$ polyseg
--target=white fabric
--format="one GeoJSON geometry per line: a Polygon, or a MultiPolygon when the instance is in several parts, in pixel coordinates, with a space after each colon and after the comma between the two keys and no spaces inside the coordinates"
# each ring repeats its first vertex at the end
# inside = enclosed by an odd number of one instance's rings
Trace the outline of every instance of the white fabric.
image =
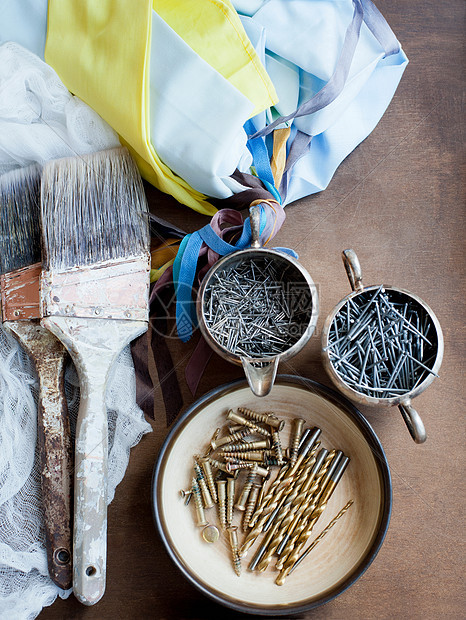
{"type": "Polygon", "coordinates": [[[43,163],[51,159],[82,154],[119,146],[118,136],[93,110],[78,98],[71,95],[61,82],[53,69],[32,53],[13,42],[8,42],[0,46],[0,175],[15,168],[24,167],[34,162],[43,163]]]}
{"type": "MultiPolygon", "coordinates": [[[[36,617],[44,606],[51,604],[57,596],[68,597],[72,591],[63,592],[49,579],[44,538],[38,455],[36,451],[37,416],[37,382],[31,362],[13,338],[0,327],[0,620],[29,620],[36,617]]],[[[0,173],[35,162],[42,163],[52,158],[87,153],[119,145],[116,133],[90,108],[67,91],[52,69],[30,52],[15,43],[0,45],[0,173]]],[[[117,360],[110,378],[106,399],[109,419],[109,451],[108,502],[113,499],[115,488],[122,479],[127,466],[130,448],[138,443],[143,435],[151,430],[135,400],[135,375],[130,351],[128,346],[117,360]]],[[[71,365],[66,372],[67,397],[71,420],[74,427],[79,402],[77,376],[71,365]]]]}
{"type": "Polygon", "coordinates": [[[183,40],[156,12],[152,10],[152,33],[150,75],[150,87],[151,141],[160,158],[176,173],[183,178],[195,189],[212,197],[226,198],[232,195],[227,179],[235,170],[242,155],[249,156],[248,167],[252,162],[246,146],[247,139],[243,125],[253,112],[253,104],[241,93],[190,48],[183,40]]]}
{"type": "MultiPolygon", "coordinates": [[[[48,575],[41,504],[39,457],[36,448],[37,414],[36,400],[37,394],[37,381],[32,364],[17,342],[0,327],[0,620],[29,620],[36,617],[44,606],[52,604],[57,596],[66,598],[71,594],[71,590],[64,592],[53,583],[48,575]]],[[[135,375],[130,351],[128,346],[117,360],[110,379],[106,399],[109,421],[109,446],[108,501],[113,500],[115,488],[123,478],[128,463],[130,448],[138,443],[143,435],[151,430],[135,401],[135,375]]],[[[66,388],[71,422],[74,429],[79,402],[78,380],[74,367],[69,365],[66,375],[66,388]]]]}

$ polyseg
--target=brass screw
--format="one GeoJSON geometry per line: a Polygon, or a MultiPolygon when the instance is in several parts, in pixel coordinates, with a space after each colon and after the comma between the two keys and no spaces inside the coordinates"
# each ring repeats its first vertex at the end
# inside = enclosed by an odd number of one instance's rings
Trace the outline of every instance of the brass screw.
{"type": "Polygon", "coordinates": [[[180,492],[181,497],[185,499],[185,505],[188,505],[191,500],[193,492],[192,493],[192,489],[186,490],[181,489],[180,492]]]}
{"type": "Polygon", "coordinates": [[[244,485],[238,501],[235,506],[238,510],[243,511],[245,510],[249,494],[254,483],[256,479],[257,466],[251,469],[248,473],[246,481],[244,485]]]}
{"type": "Polygon", "coordinates": [[[228,462],[232,459],[235,459],[249,461],[254,461],[263,462],[267,456],[270,456],[270,451],[265,450],[263,451],[244,451],[246,452],[238,451],[230,451],[222,453],[223,458],[228,462]]]}
{"type": "Polygon", "coordinates": [[[237,526],[230,526],[227,531],[229,535],[230,545],[232,557],[233,566],[236,574],[239,576],[241,575],[241,562],[240,558],[238,554],[238,539],[237,530],[238,530],[237,526]]]}
{"type": "Polygon", "coordinates": [[[259,413],[249,409],[242,407],[238,407],[238,412],[251,419],[260,422],[264,423],[278,430],[279,431],[283,429],[285,422],[284,420],[280,419],[272,413],[259,413]]]}
{"type": "MultiPolygon", "coordinates": [[[[252,469],[258,462],[252,462],[236,460],[236,462],[231,462],[231,461],[226,464],[227,470],[228,473],[232,473],[238,470],[243,469],[252,469]]],[[[259,466],[256,473],[262,476],[266,476],[268,473],[268,469],[259,466]]]]}
{"type": "Polygon", "coordinates": [[[244,426],[241,426],[241,429],[236,432],[232,433],[221,438],[217,439],[211,441],[211,446],[213,450],[215,450],[222,446],[238,441],[251,434],[251,430],[248,428],[245,429],[244,426]]]}
{"type": "Polygon", "coordinates": [[[217,480],[218,504],[218,513],[219,519],[222,529],[226,529],[226,480],[217,480]]]}
{"type": "Polygon", "coordinates": [[[203,457],[199,460],[203,469],[205,477],[210,493],[212,499],[214,503],[217,503],[217,493],[212,470],[211,464],[208,457],[203,457]]]}
{"type": "Polygon", "coordinates": [[[229,477],[227,480],[227,497],[226,518],[226,522],[228,527],[232,525],[234,500],[235,496],[236,482],[234,478],[229,477]]]}
{"type": "Polygon", "coordinates": [[[204,500],[204,507],[207,509],[211,508],[214,504],[202,470],[198,463],[195,460],[194,465],[194,469],[196,476],[197,481],[204,500]]]}
{"type": "Polygon", "coordinates": [[[231,473],[228,469],[226,464],[213,458],[209,456],[209,460],[211,464],[212,465],[219,470],[224,471],[222,472],[231,473]]]}
{"type": "Polygon", "coordinates": [[[206,526],[208,523],[205,517],[203,504],[200,489],[196,478],[192,478],[192,486],[195,505],[196,516],[197,526],[202,527],[206,526]]]}
{"type": "Polygon", "coordinates": [[[255,508],[259,493],[261,489],[261,485],[254,483],[251,489],[248,497],[245,511],[242,524],[243,531],[247,531],[249,525],[250,519],[255,508]]]}
{"type": "Polygon", "coordinates": [[[267,438],[263,440],[253,441],[243,441],[226,445],[221,448],[221,452],[242,451],[240,452],[268,449],[270,448],[270,442],[267,438]]]}
{"type": "Polygon", "coordinates": [[[221,431],[221,428],[217,428],[214,433],[212,437],[209,445],[203,457],[207,457],[213,450],[214,449],[212,444],[216,441],[221,431]]]}
{"type": "Polygon", "coordinates": [[[256,433],[260,434],[266,437],[270,437],[271,433],[267,430],[263,428],[239,414],[235,413],[233,410],[229,410],[227,415],[227,419],[232,420],[243,425],[248,427],[256,433]]]}
{"type": "Polygon", "coordinates": [[[291,465],[294,465],[297,459],[298,455],[298,449],[303,428],[305,422],[303,418],[295,418],[293,421],[293,427],[289,450],[289,456],[291,465]]]}
{"type": "Polygon", "coordinates": [[[278,431],[274,431],[272,434],[272,448],[274,452],[277,459],[279,465],[283,464],[284,461],[282,448],[281,443],[280,436],[278,431]]]}

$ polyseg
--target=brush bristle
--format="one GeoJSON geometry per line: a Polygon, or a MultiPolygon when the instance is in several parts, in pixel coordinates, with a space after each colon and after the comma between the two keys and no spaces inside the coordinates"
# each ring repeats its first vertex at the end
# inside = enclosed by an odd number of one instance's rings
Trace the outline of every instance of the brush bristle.
{"type": "Polygon", "coordinates": [[[28,167],[14,170],[0,176],[0,274],[7,273],[33,264],[41,261],[40,230],[40,177],[41,169],[39,165],[33,165],[28,167]]]}
{"type": "Polygon", "coordinates": [[[56,160],[47,163],[43,168],[41,203],[43,239],[43,260],[45,269],[65,270],[77,266],[93,265],[104,261],[148,254],[150,245],[146,199],[140,175],[132,158],[126,148],[120,147],[83,156],[56,160]]]}

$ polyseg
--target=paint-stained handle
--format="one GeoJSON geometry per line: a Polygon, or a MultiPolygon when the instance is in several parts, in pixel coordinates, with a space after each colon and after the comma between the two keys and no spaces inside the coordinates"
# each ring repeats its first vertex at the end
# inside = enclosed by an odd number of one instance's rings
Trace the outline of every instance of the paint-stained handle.
{"type": "Polygon", "coordinates": [[[105,394],[109,373],[117,357],[124,347],[148,329],[145,321],[94,319],[73,317],[51,316],[43,319],[42,324],[59,338],[67,348],[75,364],[78,373],[81,391],[76,433],[75,453],[73,563],[73,592],[77,599],[85,605],[93,605],[101,599],[105,591],[107,544],[107,479],[108,439],[107,412],[105,404],[105,394]]]}
{"type": "Polygon", "coordinates": [[[75,596],[84,604],[91,605],[97,602],[104,595],[106,576],[107,495],[108,441],[107,411],[105,404],[105,395],[108,374],[112,361],[102,355],[103,359],[93,360],[94,364],[84,365],[80,373],[81,399],[77,422],[75,450],[75,506],[74,529],[74,568],[73,587],[75,596]],[[101,366],[97,374],[94,370],[97,365],[101,366]]]}
{"type": "Polygon", "coordinates": [[[68,355],[62,344],[58,341],[61,351],[44,351],[42,358],[35,359],[38,372],[40,393],[38,411],[38,438],[41,462],[41,479],[49,573],[52,579],[60,588],[67,589],[71,587],[72,577],[71,503],[72,459],[68,413],[64,390],[64,374],[65,360],[68,355]]]}
{"type": "Polygon", "coordinates": [[[8,321],[5,325],[14,335],[34,362],[39,379],[38,426],[38,442],[41,466],[41,481],[48,568],[51,579],[62,589],[71,588],[72,574],[71,503],[72,464],[70,431],[67,406],[64,391],[64,371],[66,359],[68,355],[64,346],[55,336],[41,326],[38,320],[22,320],[20,321],[8,321]]]}

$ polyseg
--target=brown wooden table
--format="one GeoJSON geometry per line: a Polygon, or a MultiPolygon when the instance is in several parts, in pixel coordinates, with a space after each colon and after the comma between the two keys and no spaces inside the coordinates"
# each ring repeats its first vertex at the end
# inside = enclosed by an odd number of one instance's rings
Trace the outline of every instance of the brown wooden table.
{"type": "MultiPolygon", "coordinates": [[[[396,409],[384,411],[362,408],[382,442],[391,468],[394,500],[391,523],[385,543],[371,567],[355,585],[327,605],[306,614],[304,618],[464,618],[464,546],[463,501],[465,495],[463,461],[465,438],[462,400],[464,375],[463,359],[464,271],[463,236],[464,194],[462,121],[464,9],[463,0],[378,0],[377,4],[402,43],[410,62],[392,102],[376,129],[342,164],[327,190],[286,207],[287,219],[274,243],[295,248],[319,288],[321,308],[316,334],[302,353],[281,368],[282,372],[300,374],[330,385],[320,360],[320,332],[326,315],[350,289],[340,257],[341,249],[354,247],[362,264],[365,284],[390,283],[420,295],[436,312],[445,333],[445,354],[440,378],[415,401],[429,434],[425,445],[414,445],[396,409]]],[[[107,592],[95,608],[82,607],[74,598],[59,600],[41,613],[40,620],[128,618],[180,619],[235,618],[240,615],[210,601],[187,582],[168,557],[152,521],[151,480],[154,463],[167,430],[161,392],[157,388],[154,430],[132,452],[128,470],[109,509],[107,592]]],[[[151,210],[192,232],[208,220],[154,191],[149,192],[151,210]]],[[[220,384],[241,376],[240,370],[217,358],[208,366],[195,398],[220,384]]],[[[170,341],[186,407],[195,400],[184,384],[184,368],[194,345],[170,341]]]]}

